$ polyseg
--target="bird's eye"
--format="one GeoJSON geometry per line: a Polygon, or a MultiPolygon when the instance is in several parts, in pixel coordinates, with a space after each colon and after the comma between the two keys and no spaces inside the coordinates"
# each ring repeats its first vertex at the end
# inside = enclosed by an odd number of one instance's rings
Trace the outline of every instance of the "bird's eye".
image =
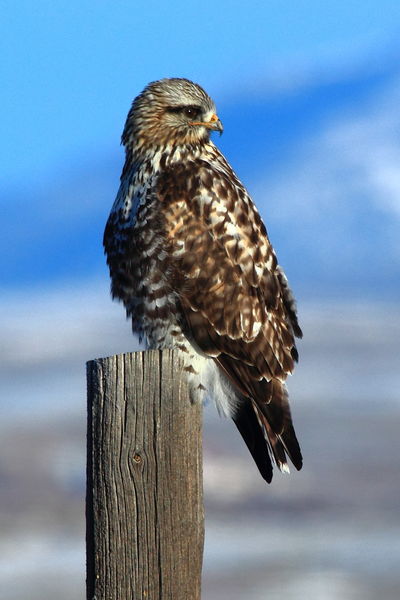
{"type": "Polygon", "coordinates": [[[200,106],[168,106],[167,111],[167,112],[172,113],[181,113],[179,114],[184,115],[189,119],[198,119],[201,114],[201,110],[200,106]]]}
{"type": "Polygon", "coordinates": [[[184,109],[184,113],[186,117],[190,118],[194,118],[197,117],[200,111],[197,107],[185,107],[184,109]]]}
{"type": "Polygon", "coordinates": [[[196,106],[172,106],[165,109],[169,112],[172,113],[179,113],[184,114],[187,118],[191,119],[198,118],[201,113],[201,111],[200,107],[196,106]]]}

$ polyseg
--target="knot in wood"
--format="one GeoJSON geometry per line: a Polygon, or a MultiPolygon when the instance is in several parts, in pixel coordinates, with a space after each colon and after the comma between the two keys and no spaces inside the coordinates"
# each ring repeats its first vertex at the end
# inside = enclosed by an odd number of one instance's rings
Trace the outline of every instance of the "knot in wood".
{"type": "Polygon", "coordinates": [[[134,462],[138,464],[141,464],[142,462],[142,457],[137,453],[135,453],[133,457],[134,462]]]}

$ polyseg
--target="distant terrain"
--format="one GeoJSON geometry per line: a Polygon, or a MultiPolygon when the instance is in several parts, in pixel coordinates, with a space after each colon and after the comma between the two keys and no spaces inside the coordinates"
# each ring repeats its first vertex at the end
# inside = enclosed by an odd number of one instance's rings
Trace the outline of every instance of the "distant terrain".
{"type": "MultiPolygon", "coordinates": [[[[204,469],[206,512],[206,544],[204,566],[204,596],[207,600],[252,598],[262,599],[268,586],[268,599],[312,597],[325,600],[337,598],[375,600],[380,595],[388,600],[396,600],[400,582],[397,565],[400,554],[400,530],[398,516],[399,478],[392,475],[400,469],[400,445],[398,433],[400,422],[399,371],[396,367],[400,317],[397,307],[389,305],[339,305],[325,306],[300,306],[305,337],[300,346],[301,363],[289,384],[295,422],[304,455],[304,469],[287,476],[276,474],[270,487],[262,481],[232,423],[217,416],[214,405],[205,408],[204,469]]],[[[63,293],[69,314],[60,300],[61,312],[50,313],[33,302],[32,323],[25,336],[25,355],[17,349],[2,356],[3,374],[0,393],[11,404],[0,425],[0,484],[2,491],[0,510],[3,533],[0,543],[0,587],[4,600],[19,600],[28,595],[34,600],[55,598],[77,600],[84,595],[85,409],[85,359],[130,349],[135,345],[120,306],[109,305],[107,295],[92,291],[80,297],[63,293]],[[52,352],[33,352],[39,331],[52,352]],[[69,331],[65,344],[56,338],[57,324],[60,331],[69,331]],[[81,305],[92,307],[89,327],[81,305]],[[10,378],[18,378],[12,392],[10,378]]],[[[23,299],[14,311],[23,313],[28,303],[23,299]]],[[[0,324],[0,332],[5,334],[5,318],[0,324]]]]}

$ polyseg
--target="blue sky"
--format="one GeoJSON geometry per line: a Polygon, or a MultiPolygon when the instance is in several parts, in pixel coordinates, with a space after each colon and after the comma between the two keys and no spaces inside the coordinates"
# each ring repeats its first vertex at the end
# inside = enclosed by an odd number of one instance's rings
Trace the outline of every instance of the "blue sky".
{"type": "Polygon", "coordinates": [[[2,133],[0,207],[5,217],[0,249],[3,288],[62,285],[66,280],[84,286],[90,278],[101,278],[105,288],[109,287],[101,240],[104,224],[117,189],[123,154],[119,139],[130,102],[148,81],[167,76],[186,76],[202,84],[216,102],[225,127],[224,136],[217,141],[258,204],[279,257],[296,289],[343,296],[343,287],[361,295],[379,288],[381,296],[389,297],[399,282],[400,254],[397,241],[400,209],[399,143],[395,134],[400,125],[398,116],[400,2],[316,1],[218,2],[189,3],[178,0],[172,4],[150,1],[136,9],[136,2],[43,2],[4,2],[0,22],[1,129],[2,133]],[[295,227],[301,216],[302,227],[295,227]]]}
{"type": "Polygon", "coordinates": [[[240,91],[244,92],[283,78],[287,85],[314,68],[320,72],[350,65],[359,57],[370,55],[371,59],[394,43],[400,27],[400,4],[396,1],[328,1],[312,0],[248,2],[229,1],[193,3],[180,0],[173,2],[94,1],[67,2],[41,0],[35,1],[2,2],[0,31],[2,97],[1,128],[3,135],[1,150],[2,178],[18,187],[22,174],[29,182],[38,181],[51,171],[97,153],[117,141],[130,101],[148,81],[164,76],[186,76],[197,81],[218,98],[240,91]]]}

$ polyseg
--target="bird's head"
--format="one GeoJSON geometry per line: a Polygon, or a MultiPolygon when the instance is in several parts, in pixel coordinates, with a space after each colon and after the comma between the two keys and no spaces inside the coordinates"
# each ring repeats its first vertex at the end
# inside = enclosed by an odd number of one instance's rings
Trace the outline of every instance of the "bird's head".
{"type": "Polygon", "coordinates": [[[208,140],[211,130],[223,132],[222,124],[216,114],[215,104],[200,86],[186,79],[178,78],[170,78],[150,83],[133,102],[127,119],[122,137],[122,144],[133,149],[147,148],[153,146],[191,144],[208,140]]]}

